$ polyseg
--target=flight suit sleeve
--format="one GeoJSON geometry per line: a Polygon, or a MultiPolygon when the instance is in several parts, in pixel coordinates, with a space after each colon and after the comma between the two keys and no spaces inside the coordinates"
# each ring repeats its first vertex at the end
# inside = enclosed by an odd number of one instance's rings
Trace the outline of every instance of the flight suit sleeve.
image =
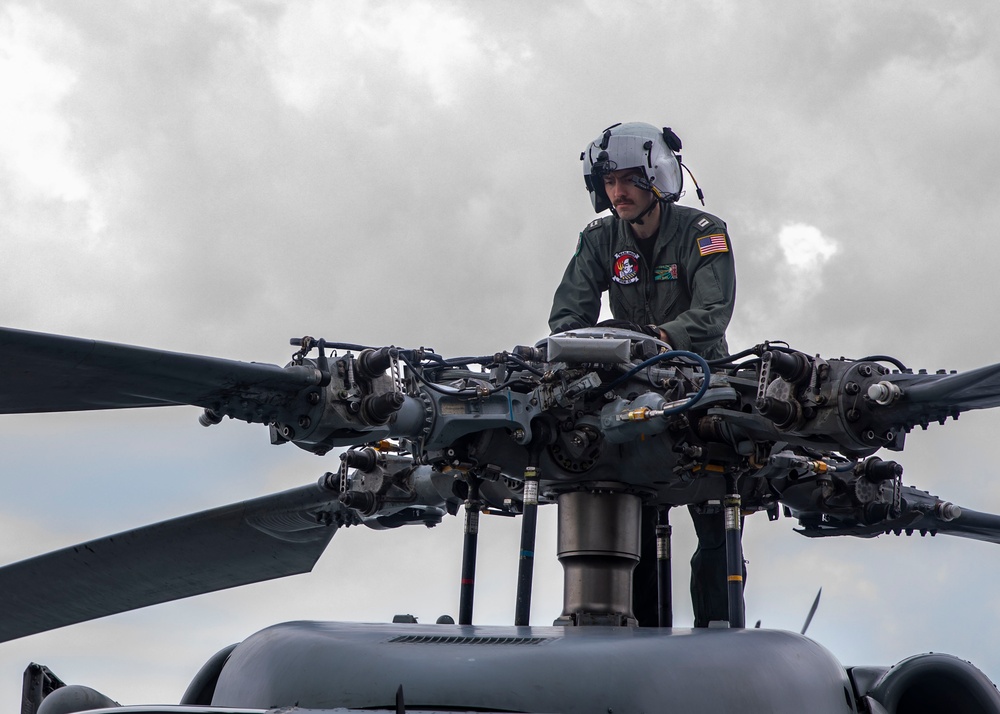
{"type": "Polygon", "coordinates": [[[599,256],[599,230],[585,230],[580,235],[577,250],[567,267],[555,293],[549,319],[549,326],[552,333],[595,325],[600,314],[602,293],[607,289],[606,268],[599,256]]]}
{"type": "Polygon", "coordinates": [[[724,227],[714,226],[712,232],[705,235],[697,234],[686,240],[683,276],[690,296],[690,308],[673,319],[657,326],[667,333],[671,345],[675,348],[715,357],[713,348],[722,342],[735,307],[736,287],[735,265],[730,239],[724,227]],[[724,241],[724,249],[719,248],[719,239],[703,248],[699,248],[700,242],[720,235],[724,241]],[[703,255],[702,251],[714,251],[703,255]]]}

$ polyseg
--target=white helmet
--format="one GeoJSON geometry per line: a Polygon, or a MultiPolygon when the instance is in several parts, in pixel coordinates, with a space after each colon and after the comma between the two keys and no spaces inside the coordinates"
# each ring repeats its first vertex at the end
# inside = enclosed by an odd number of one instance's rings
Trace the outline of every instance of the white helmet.
{"type": "Polygon", "coordinates": [[[612,171],[634,168],[641,169],[646,182],[641,187],[653,192],[659,200],[669,203],[678,200],[682,190],[681,157],[676,153],[682,149],[680,138],[669,128],[658,129],[647,123],[619,123],[608,128],[596,139],[588,144],[581,156],[586,184],[595,211],[599,213],[612,207],[604,188],[604,175],[612,171]]]}

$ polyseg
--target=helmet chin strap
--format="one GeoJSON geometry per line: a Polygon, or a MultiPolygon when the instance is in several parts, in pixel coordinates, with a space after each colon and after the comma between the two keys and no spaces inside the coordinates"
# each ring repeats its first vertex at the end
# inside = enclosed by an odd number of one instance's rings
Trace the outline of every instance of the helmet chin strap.
{"type": "Polygon", "coordinates": [[[630,224],[635,225],[644,225],[643,218],[649,214],[660,201],[655,197],[642,212],[633,219],[627,219],[630,224]]]}

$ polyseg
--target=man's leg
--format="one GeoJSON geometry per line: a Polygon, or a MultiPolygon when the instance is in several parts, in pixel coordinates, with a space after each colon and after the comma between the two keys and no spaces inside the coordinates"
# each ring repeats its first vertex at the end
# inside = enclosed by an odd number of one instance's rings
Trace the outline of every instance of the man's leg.
{"type": "MultiPolygon", "coordinates": [[[[640,547],[640,560],[633,572],[632,589],[632,604],[633,612],[640,626],[656,627],[659,623],[658,617],[657,598],[658,589],[656,544],[655,529],[657,517],[657,507],[644,505],[641,510],[640,547]]],[[[725,565],[724,553],[722,561],[725,565]]]]}

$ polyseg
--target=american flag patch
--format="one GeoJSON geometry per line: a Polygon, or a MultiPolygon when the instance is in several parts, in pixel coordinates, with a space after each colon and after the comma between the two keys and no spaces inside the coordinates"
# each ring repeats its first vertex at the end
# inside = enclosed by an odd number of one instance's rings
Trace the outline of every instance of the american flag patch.
{"type": "Polygon", "coordinates": [[[700,256],[704,257],[711,254],[728,252],[728,247],[725,234],[715,234],[707,236],[698,239],[698,245],[700,256]]]}

